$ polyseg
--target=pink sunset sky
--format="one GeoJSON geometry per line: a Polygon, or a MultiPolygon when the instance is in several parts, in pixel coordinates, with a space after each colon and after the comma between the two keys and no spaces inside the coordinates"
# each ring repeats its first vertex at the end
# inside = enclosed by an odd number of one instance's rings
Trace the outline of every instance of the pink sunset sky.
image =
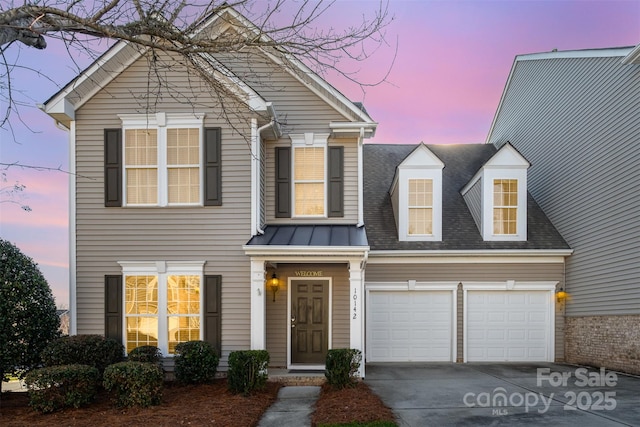
{"type": "MultiPolygon", "coordinates": [[[[370,115],[380,123],[373,143],[484,143],[515,55],[560,50],[633,46],[640,43],[640,0],[618,1],[469,1],[389,0],[389,13],[395,17],[387,29],[387,40],[392,47],[379,49],[372,59],[361,65],[359,80],[376,81],[386,73],[397,43],[397,55],[387,83],[367,88],[366,93],[341,79],[330,80],[333,85],[353,100],[363,101],[370,115]]],[[[51,286],[58,306],[68,306],[69,225],[68,220],[68,176],[61,172],[40,171],[13,166],[4,170],[7,182],[2,184],[3,188],[17,181],[27,186],[23,202],[31,206],[32,212],[24,212],[18,205],[5,201],[0,204],[0,235],[15,244],[37,263],[51,286]]],[[[19,90],[20,101],[28,104],[11,117],[11,129],[0,129],[0,162],[43,166],[68,170],[67,133],[55,127],[53,120],[33,106],[45,101],[77,74],[77,66],[62,46],[49,40],[50,46],[44,51],[13,46],[6,52],[11,57],[19,56],[19,63],[39,70],[42,75],[14,68],[11,85],[19,90]]],[[[328,16],[336,28],[348,23],[349,16],[359,22],[360,16],[377,7],[377,0],[338,0],[331,8],[328,16]]],[[[74,58],[81,67],[89,64],[86,58],[74,58]]]]}

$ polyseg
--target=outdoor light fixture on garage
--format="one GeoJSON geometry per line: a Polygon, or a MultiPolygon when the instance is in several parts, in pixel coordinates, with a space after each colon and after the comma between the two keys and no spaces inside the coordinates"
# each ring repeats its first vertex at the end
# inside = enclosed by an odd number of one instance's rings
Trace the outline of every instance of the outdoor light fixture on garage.
{"type": "Polygon", "coordinates": [[[269,284],[271,289],[273,293],[273,302],[277,301],[276,300],[276,293],[278,292],[279,288],[279,282],[276,274],[274,273],[273,272],[271,279],[269,279],[269,284]]]}
{"type": "Polygon", "coordinates": [[[564,289],[562,286],[556,294],[556,298],[558,303],[561,303],[567,300],[568,298],[568,293],[564,291],[564,289]]]}

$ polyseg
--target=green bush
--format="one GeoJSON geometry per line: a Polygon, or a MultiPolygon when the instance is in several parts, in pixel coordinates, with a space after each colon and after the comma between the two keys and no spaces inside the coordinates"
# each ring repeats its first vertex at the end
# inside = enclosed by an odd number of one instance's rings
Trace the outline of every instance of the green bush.
{"type": "Polygon", "coordinates": [[[52,412],[65,407],[72,407],[77,408],[93,401],[96,396],[100,378],[98,370],[91,366],[74,364],[41,368],[28,373],[25,379],[29,394],[30,404],[35,410],[45,413],[52,412]]]}
{"type": "Polygon", "coordinates": [[[132,361],[158,364],[161,368],[162,359],[163,355],[158,347],[149,345],[142,346],[134,348],[128,355],[128,360],[132,361]]]}
{"type": "Polygon", "coordinates": [[[269,353],[265,350],[248,350],[244,351],[235,351],[230,353],[229,358],[229,369],[227,374],[228,382],[228,387],[232,392],[247,395],[253,391],[263,389],[266,383],[268,376],[267,368],[270,358],[269,353]]]}
{"type": "Polygon", "coordinates": [[[204,341],[187,341],[176,345],[175,352],[175,369],[174,373],[177,380],[185,383],[189,383],[193,384],[211,382],[215,377],[219,361],[218,354],[212,345],[204,341]]]}
{"type": "Polygon", "coordinates": [[[354,349],[332,349],[328,351],[326,359],[326,368],[325,375],[328,383],[336,388],[341,389],[346,387],[355,385],[356,381],[356,376],[361,363],[362,355],[360,350],[354,349]]]}
{"type": "Polygon", "coordinates": [[[101,375],[106,367],[112,364],[123,360],[124,352],[124,347],[119,343],[116,340],[99,335],[76,335],[74,336],[64,336],[53,341],[42,351],[42,360],[46,366],[51,366],[77,364],[82,364],[96,367],[101,375]]]}
{"type": "MultiPolygon", "coordinates": [[[[58,328],[60,323],[52,293],[44,277],[33,260],[21,252],[14,244],[0,238],[0,393],[2,388],[2,382],[12,377],[23,378],[26,371],[42,366],[40,354],[49,342],[59,336],[58,328]]],[[[5,197],[4,188],[0,188],[0,194],[5,197]]],[[[0,206],[4,200],[3,196],[0,200],[0,206]]]]}
{"type": "Polygon", "coordinates": [[[135,406],[146,407],[159,404],[161,399],[164,382],[164,375],[158,364],[130,361],[113,364],[107,367],[104,372],[103,387],[114,394],[114,401],[118,407],[131,407],[135,406]]]}

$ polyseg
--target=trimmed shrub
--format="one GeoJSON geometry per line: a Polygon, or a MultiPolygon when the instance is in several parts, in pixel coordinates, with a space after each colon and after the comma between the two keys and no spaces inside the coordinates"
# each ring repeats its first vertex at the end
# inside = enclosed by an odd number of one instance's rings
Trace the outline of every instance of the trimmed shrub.
{"type": "Polygon", "coordinates": [[[131,407],[135,406],[146,407],[159,404],[161,399],[164,382],[163,379],[164,375],[158,364],[130,361],[113,364],[107,367],[104,372],[103,387],[114,394],[114,401],[118,407],[131,407]]]}
{"type": "Polygon", "coordinates": [[[163,355],[158,347],[149,345],[137,347],[131,351],[128,355],[128,360],[132,361],[149,363],[153,363],[162,367],[162,359],[163,355]]]}
{"type": "Polygon", "coordinates": [[[270,358],[269,353],[265,350],[248,350],[244,351],[235,351],[230,353],[229,358],[229,367],[227,375],[228,383],[228,387],[232,392],[247,395],[253,391],[263,389],[268,378],[268,373],[267,369],[270,358]]]}
{"type": "Polygon", "coordinates": [[[42,358],[45,366],[51,366],[77,364],[81,364],[93,366],[102,374],[107,366],[122,361],[124,356],[124,347],[119,343],[116,340],[99,335],[77,335],[73,336],[64,336],[53,341],[42,351],[42,358]]]}
{"type": "Polygon", "coordinates": [[[327,382],[335,388],[340,389],[356,385],[356,376],[361,363],[362,355],[360,350],[354,349],[332,349],[327,352],[325,377],[327,378],[327,382]]]}
{"type": "Polygon", "coordinates": [[[36,411],[45,413],[52,412],[67,407],[77,408],[91,402],[95,399],[100,381],[99,371],[94,367],[85,365],[74,364],[41,368],[28,373],[25,379],[29,394],[30,404],[36,411]]]}
{"type": "Polygon", "coordinates": [[[175,350],[175,364],[174,373],[177,380],[185,383],[189,383],[193,384],[211,382],[215,377],[219,361],[218,354],[212,345],[204,341],[187,341],[176,345],[175,350]]]}

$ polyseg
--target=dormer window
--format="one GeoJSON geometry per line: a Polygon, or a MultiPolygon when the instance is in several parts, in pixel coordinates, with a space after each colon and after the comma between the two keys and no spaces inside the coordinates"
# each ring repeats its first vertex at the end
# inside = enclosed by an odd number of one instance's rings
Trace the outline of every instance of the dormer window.
{"type": "Polygon", "coordinates": [[[408,234],[412,236],[433,236],[433,179],[409,179],[408,194],[409,199],[408,204],[408,234]]]}
{"type": "Polygon", "coordinates": [[[517,230],[518,191],[518,181],[515,179],[493,179],[493,235],[517,235],[517,230]]]}
{"type": "Polygon", "coordinates": [[[527,170],[530,164],[517,150],[507,143],[494,154],[482,167],[461,191],[463,197],[485,241],[527,241],[527,170]]]}
{"type": "Polygon", "coordinates": [[[398,234],[398,240],[403,241],[442,241],[442,171],[444,164],[422,143],[399,165],[390,192],[398,234]]]}

